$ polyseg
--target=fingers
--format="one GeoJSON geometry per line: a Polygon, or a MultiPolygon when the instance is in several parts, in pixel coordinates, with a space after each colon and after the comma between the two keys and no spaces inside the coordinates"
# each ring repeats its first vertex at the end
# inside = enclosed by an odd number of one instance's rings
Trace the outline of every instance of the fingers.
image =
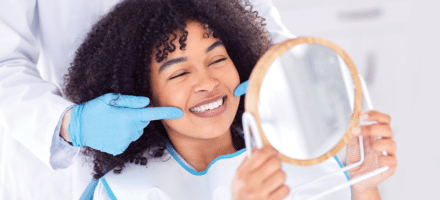
{"type": "Polygon", "coordinates": [[[276,190],[270,194],[268,199],[283,199],[288,196],[290,192],[290,188],[287,186],[285,185],[283,185],[276,190]]]}
{"type": "Polygon", "coordinates": [[[124,111],[131,116],[134,116],[136,120],[143,121],[148,121],[164,119],[175,119],[179,118],[183,116],[183,112],[181,109],[174,107],[151,107],[145,108],[150,104],[150,100],[148,97],[125,95],[109,93],[100,97],[101,100],[110,105],[115,107],[128,108],[132,108],[124,111]]]}
{"type": "Polygon", "coordinates": [[[254,152],[250,158],[246,158],[237,170],[236,177],[233,179],[242,184],[233,186],[237,192],[237,196],[246,197],[245,199],[282,199],[288,195],[289,189],[284,184],[286,177],[285,173],[282,170],[281,160],[278,156],[278,152],[272,147],[266,146],[261,149],[255,149],[254,152]],[[272,198],[268,198],[269,196],[273,196],[272,198]]]}
{"type": "Polygon", "coordinates": [[[380,175],[386,178],[391,176],[395,173],[397,166],[398,162],[396,157],[394,156],[380,156],[378,159],[381,166],[389,166],[389,169],[380,175]]]}
{"type": "Polygon", "coordinates": [[[391,138],[393,137],[393,133],[391,128],[389,124],[372,124],[374,125],[358,126],[354,127],[352,131],[353,134],[356,135],[367,136],[378,137],[387,138],[391,138]]]}
{"type": "Polygon", "coordinates": [[[274,192],[276,192],[277,189],[283,186],[286,179],[286,176],[284,172],[280,169],[278,170],[277,170],[275,174],[270,175],[264,182],[262,186],[262,190],[263,194],[267,194],[269,195],[274,192]]]}
{"type": "Polygon", "coordinates": [[[238,86],[237,87],[234,91],[234,96],[237,97],[241,96],[246,93],[248,84],[248,81],[246,81],[242,83],[238,86]]]}
{"type": "Polygon", "coordinates": [[[391,120],[391,117],[388,115],[375,110],[372,110],[365,112],[361,114],[360,119],[364,121],[375,121],[380,124],[390,124],[391,120]]]}
{"type": "Polygon", "coordinates": [[[371,148],[372,150],[380,152],[385,151],[389,154],[387,155],[395,155],[396,153],[396,143],[394,140],[390,139],[381,139],[375,141],[371,144],[371,148]]]}
{"type": "Polygon", "coordinates": [[[384,165],[391,167],[389,168],[393,168],[397,167],[397,158],[394,156],[380,156],[378,160],[379,160],[379,162],[382,166],[386,166],[384,165]]]}
{"type": "Polygon", "coordinates": [[[147,97],[139,96],[125,95],[109,93],[107,94],[106,94],[101,97],[104,102],[112,106],[128,108],[143,108],[149,105],[150,101],[151,100],[147,97]]]}
{"type": "Polygon", "coordinates": [[[179,118],[183,116],[183,112],[181,109],[174,107],[146,107],[148,108],[136,109],[131,109],[130,113],[131,112],[132,112],[134,117],[137,117],[138,120],[143,121],[148,121],[164,119],[175,119],[179,118]]]}
{"type": "Polygon", "coordinates": [[[266,176],[253,176],[250,181],[253,182],[264,182],[273,177],[276,173],[281,172],[281,161],[279,157],[277,156],[272,156],[258,168],[253,170],[251,173],[253,172],[257,172],[262,174],[266,176]]]}
{"type": "Polygon", "coordinates": [[[272,158],[277,156],[278,152],[272,147],[266,146],[261,149],[259,149],[255,150],[250,158],[244,161],[242,165],[238,168],[240,169],[240,168],[244,169],[250,173],[251,173],[258,169],[265,163],[272,158]]]}

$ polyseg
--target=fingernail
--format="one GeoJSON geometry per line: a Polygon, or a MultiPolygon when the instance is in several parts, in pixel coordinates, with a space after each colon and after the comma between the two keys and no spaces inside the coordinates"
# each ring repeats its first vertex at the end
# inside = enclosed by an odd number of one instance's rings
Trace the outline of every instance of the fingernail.
{"type": "Polygon", "coordinates": [[[366,114],[361,114],[360,119],[361,120],[365,121],[366,120],[368,119],[369,115],[365,113],[366,114]]]}
{"type": "Polygon", "coordinates": [[[356,127],[352,129],[352,133],[355,135],[359,135],[361,131],[361,128],[357,126],[356,127]]]}

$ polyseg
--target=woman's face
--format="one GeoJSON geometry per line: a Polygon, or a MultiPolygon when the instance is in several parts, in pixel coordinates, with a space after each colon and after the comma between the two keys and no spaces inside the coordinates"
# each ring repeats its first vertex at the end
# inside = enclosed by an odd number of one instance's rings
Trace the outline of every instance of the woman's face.
{"type": "Polygon", "coordinates": [[[177,40],[173,43],[176,47],[176,50],[169,54],[166,59],[159,63],[154,59],[157,52],[153,52],[153,60],[151,68],[152,105],[156,107],[163,106],[168,106],[180,108],[183,112],[183,117],[177,119],[161,120],[170,137],[174,134],[181,136],[200,139],[209,139],[218,137],[224,134],[228,133],[237,111],[240,99],[239,97],[234,97],[233,92],[240,82],[238,73],[224,46],[220,40],[212,36],[206,37],[207,30],[198,22],[189,22],[186,28],[188,34],[186,42],[187,45],[184,50],[180,50],[177,40]]]}

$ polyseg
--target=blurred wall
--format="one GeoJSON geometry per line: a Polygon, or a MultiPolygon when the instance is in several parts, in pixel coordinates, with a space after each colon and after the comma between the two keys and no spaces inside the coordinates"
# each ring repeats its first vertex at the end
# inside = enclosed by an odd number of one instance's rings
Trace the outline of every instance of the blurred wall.
{"type": "Polygon", "coordinates": [[[292,33],[297,36],[315,36],[324,38],[334,42],[343,48],[353,60],[359,72],[366,80],[375,109],[391,115],[392,119],[392,126],[397,144],[397,157],[399,162],[396,174],[378,186],[384,200],[408,199],[440,199],[440,140],[440,131],[437,126],[440,122],[440,21],[440,2],[435,0],[336,0],[329,1],[323,0],[273,0],[274,5],[278,8],[283,22],[292,33]]]}

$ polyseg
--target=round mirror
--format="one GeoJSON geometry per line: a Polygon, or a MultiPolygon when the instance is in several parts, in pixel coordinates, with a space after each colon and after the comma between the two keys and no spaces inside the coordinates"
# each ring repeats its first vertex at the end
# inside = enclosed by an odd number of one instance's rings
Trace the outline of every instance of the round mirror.
{"type": "Polygon", "coordinates": [[[250,77],[245,103],[245,109],[254,115],[263,145],[271,145],[282,154],[281,159],[292,164],[303,165],[312,165],[324,161],[338,153],[347,143],[351,137],[351,129],[357,125],[362,103],[362,91],[357,71],[348,55],[338,46],[324,39],[306,37],[308,38],[298,38],[286,41],[273,47],[259,60],[250,77]]]}

